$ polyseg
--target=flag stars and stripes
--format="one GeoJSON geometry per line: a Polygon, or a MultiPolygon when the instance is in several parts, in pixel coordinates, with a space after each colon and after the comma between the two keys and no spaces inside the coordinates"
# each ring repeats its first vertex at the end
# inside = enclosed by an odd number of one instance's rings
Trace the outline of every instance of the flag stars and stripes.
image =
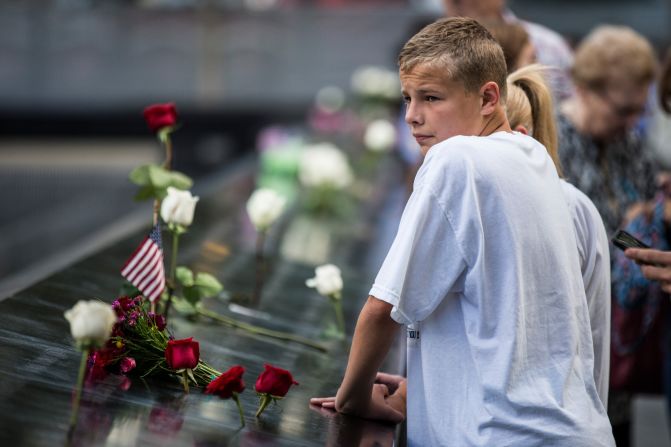
{"type": "Polygon", "coordinates": [[[143,294],[147,298],[152,302],[156,301],[160,296],[164,289],[165,285],[165,276],[161,235],[160,226],[157,224],[146,238],[142,242],[126,262],[121,271],[121,275],[125,278],[143,294]]]}

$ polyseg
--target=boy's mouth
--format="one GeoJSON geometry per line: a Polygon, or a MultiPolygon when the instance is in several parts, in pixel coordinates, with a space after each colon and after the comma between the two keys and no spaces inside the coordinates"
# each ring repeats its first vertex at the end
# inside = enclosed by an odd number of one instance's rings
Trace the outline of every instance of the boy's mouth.
{"type": "Polygon", "coordinates": [[[413,134],[413,136],[420,145],[424,142],[431,138],[431,136],[430,135],[418,134],[413,134]]]}

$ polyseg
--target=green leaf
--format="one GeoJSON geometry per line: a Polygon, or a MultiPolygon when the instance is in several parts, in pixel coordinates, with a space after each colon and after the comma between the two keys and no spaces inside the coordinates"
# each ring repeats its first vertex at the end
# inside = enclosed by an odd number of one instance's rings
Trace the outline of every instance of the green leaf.
{"type": "Polygon", "coordinates": [[[186,287],[183,289],[183,293],[186,300],[193,305],[195,305],[199,303],[201,296],[200,296],[198,288],[194,287],[186,287]]]}
{"type": "Polygon", "coordinates": [[[194,279],[193,272],[188,268],[184,266],[178,266],[176,269],[176,279],[182,286],[186,287],[190,287],[194,285],[194,279]]]}
{"type": "Polygon", "coordinates": [[[149,165],[148,175],[150,184],[154,186],[157,190],[162,189],[166,189],[170,184],[170,172],[163,168],[159,166],[153,165],[149,165]]]}
{"type": "Polygon", "coordinates": [[[187,286],[183,288],[184,297],[193,304],[197,304],[204,298],[209,298],[217,295],[223,290],[223,286],[213,275],[206,273],[197,273],[192,286],[187,286]]]}
{"type": "Polygon", "coordinates": [[[181,190],[189,190],[193,185],[193,180],[188,176],[180,172],[176,171],[171,171],[170,174],[170,185],[169,185],[181,190]]]}
{"type": "Polygon", "coordinates": [[[144,185],[148,184],[149,180],[149,165],[144,165],[133,169],[129,175],[129,179],[134,183],[138,185],[144,185]]]}
{"type": "Polygon", "coordinates": [[[172,305],[175,310],[181,314],[185,316],[192,316],[197,314],[197,310],[195,306],[191,303],[185,299],[181,297],[173,296],[172,301],[172,305]]]}
{"type": "Polygon", "coordinates": [[[167,195],[167,188],[171,186],[181,190],[187,190],[191,188],[193,184],[193,180],[186,175],[180,172],[167,170],[161,166],[153,164],[149,164],[135,168],[129,175],[129,179],[135,184],[141,187],[140,191],[136,195],[136,200],[145,200],[151,198],[155,198],[161,200],[167,195]]]}
{"type": "Polygon", "coordinates": [[[155,192],[154,188],[150,185],[146,185],[141,187],[137,194],[135,195],[134,200],[138,201],[142,201],[156,197],[155,196],[155,192]]]}
{"type": "Polygon", "coordinates": [[[203,298],[215,296],[223,290],[222,284],[212,275],[207,273],[202,272],[197,274],[195,281],[195,287],[200,288],[201,297],[203,298]]]}

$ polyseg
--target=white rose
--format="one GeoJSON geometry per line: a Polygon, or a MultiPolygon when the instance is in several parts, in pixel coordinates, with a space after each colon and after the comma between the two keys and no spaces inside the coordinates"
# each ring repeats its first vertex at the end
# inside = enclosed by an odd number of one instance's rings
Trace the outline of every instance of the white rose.
{"type": "Polygon", "coordinates": [[[77,343],[83,346],[90,345],[101,346],[107,341],[111,334],[113,326],[117,320],[117,316],[110,305],[97,300],[85,301],[81,300],[76,303],[74,307],[64,313],[65,318],[69,321],[72,336],[77,343]]]}
{"type": "Polygon", "coordinates": [[[306,280],[306,286],[317,289],[318,292],[322,295],[336,298],[340,298],[340,293],[343,287],[343,282],[340,269],[336,266],[332,264],[324,264],[326,265],[318,266],[315,270],[315,277],[306,280]]]}
{"type": "Polygon", "coordinates": [[[396,141],[396,130],[393,124],[384,119],[378,119],[368,124],[364,136],[364,145],[370,150],[374,152],[384,152],[390,150],[396,141]]]}
{"type": "Polygon", "coordinates": [[[181,225],[186,227],[192,224],[196,204],[200,197],[190,195],[190,191],[185,191],[172,187],[167,187],[167,195],[162,201],[160,213],[163,220],[168,224],[172,223],[181,225]]]}
{"type": "Polygon", "coordinates": [[[250,218],[257,230],[262,231],[270,227],[283,211],[286,203],[286,199],[272,189],[266,188],[259,188],[253,192],[246,204],[246,208],[250,218]]]}
{"type": "Polygon", "coordinates": [[[350,185],[353,179],[353,174],[346,157],[344,153],[331,143],[323,143],[305,147],[300,157],[298,177],[301,182],[304,186],[313,187],[329,185],[337,189],[342,189],[350,185]]]}

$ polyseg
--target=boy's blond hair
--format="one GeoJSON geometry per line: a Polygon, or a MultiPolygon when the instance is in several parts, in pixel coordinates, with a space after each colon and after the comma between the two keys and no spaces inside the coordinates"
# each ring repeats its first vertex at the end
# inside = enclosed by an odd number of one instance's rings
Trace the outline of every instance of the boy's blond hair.
{"type": "Polygon", "coordinates": [[[443,71],[452,80],[461,82],[468,93],[478,93],[480,88],[487,82],[493,81],[498,84],[502,103],[506,96],[506,64],[501,46],[487,30],[474,19],[462,17],[443,18],[426,26],[411,38],[404,46],[399,55],[398,62],[401,73],[408,73],[419,65],[425,66],[443,71]]]}
{"type": "Polygon", "coordinates": [[[602,25],[590,32],[577,47],[571,72],[575,85],[595,91],[601,91],[611,86],[619,87],[624,82],[638,86],[643,86],[653,82],[656,73],[657,63],[655,54],[649,42],[641,35],[632,29],[626,26],[602,25]]]}
{"type": "Polygon", "coordinates": [[[531,136],[545,146],[556,167],[560,177],[562,174],[561,165],[558,153],[558,139],[555,120],[552,95],[544,76],[546,68],[538,64],[533,64],[520,68],[508,76],[508,97],[505,107],[510,126],[514,129],[518,126],[523,126],[531,136]]]}

